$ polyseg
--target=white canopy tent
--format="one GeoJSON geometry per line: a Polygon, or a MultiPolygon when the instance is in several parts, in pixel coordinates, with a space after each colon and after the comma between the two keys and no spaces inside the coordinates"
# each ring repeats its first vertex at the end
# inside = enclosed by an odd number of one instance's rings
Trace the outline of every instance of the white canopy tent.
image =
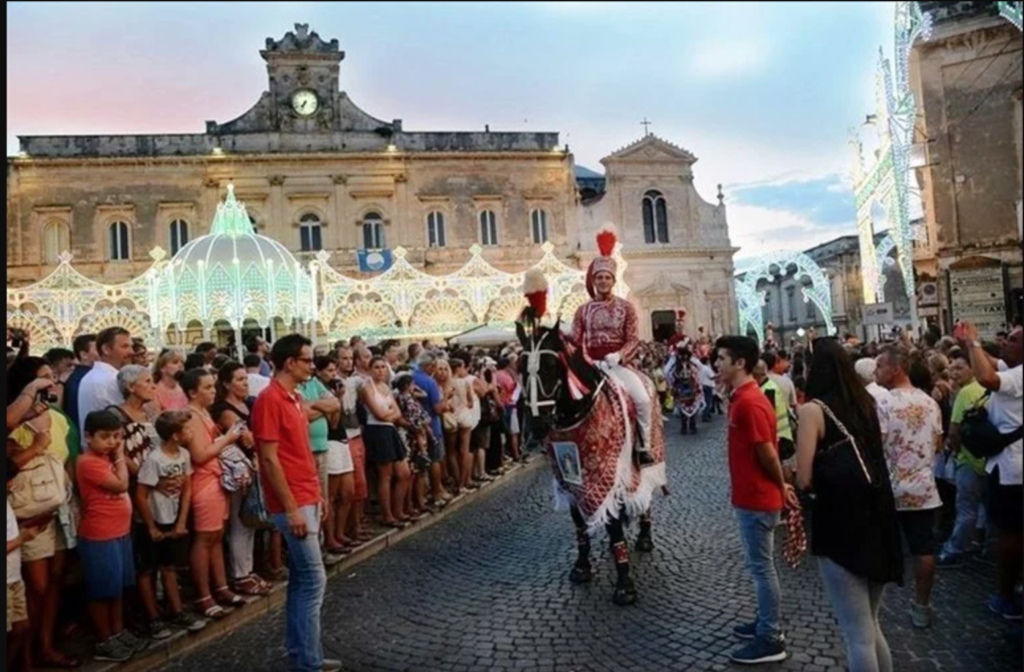
{"type": "Polygon", "coordinates": [[[448,339],[450,343],[465,346],[475,346],[482,347],[503,345],[517,341],[517,335],[513,329],[503,329],[486,325],[482,325],[452,337],[448,339]]]}

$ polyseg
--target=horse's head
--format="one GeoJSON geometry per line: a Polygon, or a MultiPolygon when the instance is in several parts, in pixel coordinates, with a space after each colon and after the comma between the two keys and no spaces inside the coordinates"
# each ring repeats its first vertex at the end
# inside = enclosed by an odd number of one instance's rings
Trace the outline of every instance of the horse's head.
{"type": "Polygon", "coordinates": [[[562,391],[566,375],[565,343],[560,328],[560,321],[552,328],[542,326],[538,320],[531,319],[528,308],[524,313],[524,319],[516,323],[516,329],[523,351],[520,367],[527,409],[534,419],[550,419],[556,409],[556,404],[562,391]]]}

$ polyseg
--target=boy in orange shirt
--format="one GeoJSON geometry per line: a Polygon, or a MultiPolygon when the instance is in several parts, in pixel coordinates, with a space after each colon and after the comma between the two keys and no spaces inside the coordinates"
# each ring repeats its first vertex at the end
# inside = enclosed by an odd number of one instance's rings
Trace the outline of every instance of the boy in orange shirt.
{"type": "Polygon", "coordinates": [[[124,662],[148,645],[124,628],[123,595],[125,589],[135,585],[134,557],[130,534],[132,506],[129,494],[129,475],[124,453],[124,440],[121,420],[112,411],[96,411],[88,414],[83,425],[87,449],[77,462],[77,478],[82,510],[78,549],[84,571],[89,604],[88,611],[99,640],[93,657],[98,661],[124,662]]]}

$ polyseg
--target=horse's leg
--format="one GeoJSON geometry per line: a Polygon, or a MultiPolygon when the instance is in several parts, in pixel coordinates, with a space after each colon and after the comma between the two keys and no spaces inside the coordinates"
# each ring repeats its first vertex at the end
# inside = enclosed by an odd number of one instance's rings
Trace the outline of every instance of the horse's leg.
{"type": "Polygon", "coordinates": [[[652,520],[651,508],[649,508],[639,517],[640,525],[640,530],[636,542],[636,551],[646,553],[653,551],[654,547],[651,530],[652,520]]]}
{"type": "Polygon", "coordinates": [[[569,575],[570,581],[575,584],[582,584],[590,582],[593,574],[590,559],[590,541],[585,520],[576,505],[571,505],[570,510],[576,530],[578,557],[569,575]]]}
{"type": "Polygon", "coordinates": [[[629,552],[624,533],[625,519],[625,512],[620,510],[619,518],[610,522],[606,526],[610,541],[617,574],[617,581],[615,590],[613,594],[613,602],[620,606],[626,606],[635,603],[637,599],[637,591],[633,580],[630,575],[630,569],[629,552]]]}

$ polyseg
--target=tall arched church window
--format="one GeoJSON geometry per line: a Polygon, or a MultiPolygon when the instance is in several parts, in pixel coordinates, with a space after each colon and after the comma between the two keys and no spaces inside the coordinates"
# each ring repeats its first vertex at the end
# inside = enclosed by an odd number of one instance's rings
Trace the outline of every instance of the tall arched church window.
{"type": "Polygon", "coordinates": [[[108,228],[108,243],[110,259],[114,261],[126,261],[130,259],[130,250],[129,227],[127,223],[122,221],[118,221],[111,224],[108,228]]]}
{"type": "Polygon", "coordinates": [[[661,193],[655,190],[649,190],[644,195],[642,205],[642,212],[644,239],[646,244],[669,243],[666,201],[661,193]]]}
{"type": "Polygon", "coordinates": [[[300,249],[305,252],[323,250],[322,239],[322,227],[319,217],[314,213],[307,213],[301,216],[299,224],[300,234],[300,249]]]}

